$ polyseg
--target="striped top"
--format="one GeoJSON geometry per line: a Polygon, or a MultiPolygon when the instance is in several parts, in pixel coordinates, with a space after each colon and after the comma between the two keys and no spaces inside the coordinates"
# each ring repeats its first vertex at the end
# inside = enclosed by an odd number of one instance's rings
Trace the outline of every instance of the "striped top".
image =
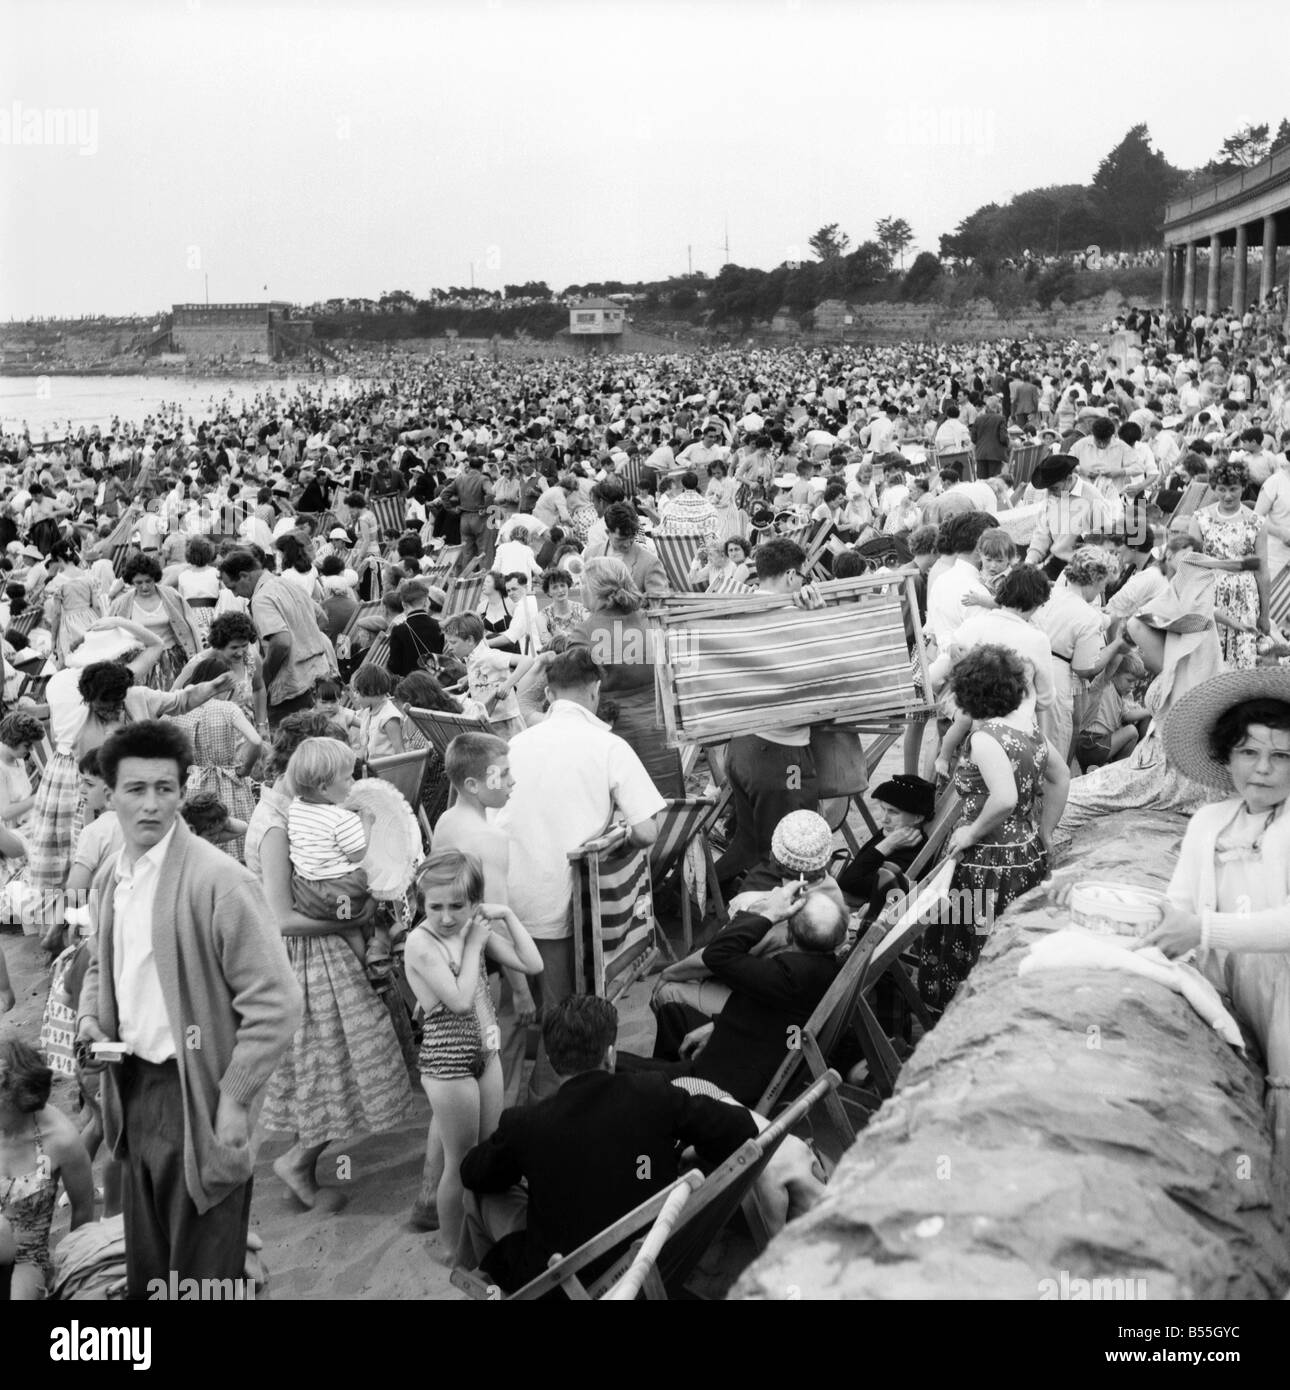
{"type": "Polygon", "coordinates": [[[311,803],[296,797],[291,801],[287,825],[290,857],[294,869],[300,877],[312,880],[330,880],[347,876],[356,865],[348,856],[363,850],[366,844],[366,836],[358,813],[330,803],[311,803]]]}

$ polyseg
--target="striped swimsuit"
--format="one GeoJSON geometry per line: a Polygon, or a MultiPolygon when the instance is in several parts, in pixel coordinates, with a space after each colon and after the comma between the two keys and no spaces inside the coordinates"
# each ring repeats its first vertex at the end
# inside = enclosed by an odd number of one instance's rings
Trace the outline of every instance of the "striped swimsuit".
{"type": "MultiPolygon", "coordinates": [[[[484,953],[480,951],[479,976],[472,1010],[463,1014],[454,1013],[442,1002],[426,1014],[418,1062],[421,1075],[435,1080],[480,1079],[497,1049],[496,1020],[487,979],[484,953]]],[[[427,928],[427,935],[443,952],[454,978],[459,976],[460,962],[454,962],[444,942],[427,928]]]]}

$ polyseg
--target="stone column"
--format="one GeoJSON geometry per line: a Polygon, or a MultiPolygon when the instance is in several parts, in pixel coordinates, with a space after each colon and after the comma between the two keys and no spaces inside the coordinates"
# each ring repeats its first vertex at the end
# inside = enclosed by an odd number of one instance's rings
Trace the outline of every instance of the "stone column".
{"type": "Polygon", "coordinates": [[[1190,315],[1195,314],[1195,302],[1196,242],[1188,241],[1185,246],[1183,284],[1183,308],[1190,315]]]}
{"type": "Polygon", "coordinates": [[[1172,247],[1165,245],[1162,260],[1161,293],[1161,305],[1162,313],[1167,314],[1171,311],[1172,306],[1171,301],[1173,285],[1172,266],[1174,252],[1172,247]]]}
{"type": "Polygon", "coordinates": [[[1246,306],[1248,265],[1247,244],[1247,228],[1243,225],[1236,228],[1236,240],[1232,305],[1233,313],[1238,317],[1244,314],[1246,306]]]}
{"type": "Polygon", "coordinates": [[[1211,317],[1217,314],[1219,307],[1220,279],[1222,256],[1220,235],[1216,233],[1210,236],[1206,305],[1206,314],[1211,317]]]}
{"type": "Polygon", "coordinates": [[[1263,226],[1263,255],[1260,278],[1260,303],[1265,302],[1271,297],[1276,277],[1277,231],[1276,215],[1272,214],[1264,217],[1263,226]]]}

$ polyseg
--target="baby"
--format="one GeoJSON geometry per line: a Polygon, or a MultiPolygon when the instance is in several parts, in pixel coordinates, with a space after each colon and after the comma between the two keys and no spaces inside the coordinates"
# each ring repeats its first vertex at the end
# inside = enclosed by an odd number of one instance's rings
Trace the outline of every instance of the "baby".
{"type": "MultiPolygon", "coordinates": [[[[332,738],[308,738],[300,744],[287,765],[287,780],[294,794],[288,813],[288,844],[292,870],[292,893],[297,911],[314,918],[342,921],[356,920],[366,914],[371,900],[365,871],[360,866],[367,852],[371,827],[371,814],[349,810],[345,805],[353,789],[354,751],[332,738]]],[[[390,960],[390,937],[384,928],[356,928],[344,936],[368,966],[382,965],[390,960]]]]}

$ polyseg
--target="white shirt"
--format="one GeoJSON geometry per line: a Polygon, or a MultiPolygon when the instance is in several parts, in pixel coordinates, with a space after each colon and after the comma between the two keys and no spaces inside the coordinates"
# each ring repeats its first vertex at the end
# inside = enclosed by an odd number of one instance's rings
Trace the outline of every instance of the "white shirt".
{"type": "Polygon", "coordinates": [[[958,558],[950,568],[940,575],[934,588],[929,587],[926,628],[936,641],[938,653],[949,651],[953,635],[963,622],[969,610],[963,603],[964,596],[971,591],[988,597],[988,592],[976,568],[964,558],[958,558]]]}
{"type": "MultiPolygon", "coordinates": [[[[1261,486],[1255,506],[1255,512],[1276,526],[1290,528],[1290,463],[1282,463],[1261,486]]],[[[1267,541],[1268,551],[1269,571],[1274,576],[1290,562],[1290,544],[1270,534],[1267,541]]]]}
{"type": "Polygon", "coordinates": [[[118,854],[113,902],[113,921],[115,931],[113,961],[119,1036],[135,1056],[156,1064],[176,1057],[176,1046],[156,965],[153,947],[153,909],[160,868],[175,832],[173,823],[166,835],[131,866],[127,865],[125,848],[118,854]]]}
{"type": "MultiPolygon", "coordinates": [[[[972,607],[967,610],[969,614],[953,635],[952,644],[967,650],[984,645],[993,644],[1006,647],[1032,666],[1036,709],[1049,709],[1055,700],[1052,649],[1048,635],[1014,610],[1004,608],[990,609],[972,607]]],[[[931,666],[933,688],[937,687],[948,677],[951,665],[948,647],[931,666]]]]}
{"type": "Polygon", "coordinates": [[[567,854],[606,830],[616,809],[630,826],[660,813],[666,805],[633,749],[590,712],[572,701],[556,700],[544,721],[513,736],[509,743],[510,764],[516,785],[508,804],[499,811],[496,823],[510,838],[508,888],[510,905],[535,940],[568,939],[573,877],[567,854]]]}

